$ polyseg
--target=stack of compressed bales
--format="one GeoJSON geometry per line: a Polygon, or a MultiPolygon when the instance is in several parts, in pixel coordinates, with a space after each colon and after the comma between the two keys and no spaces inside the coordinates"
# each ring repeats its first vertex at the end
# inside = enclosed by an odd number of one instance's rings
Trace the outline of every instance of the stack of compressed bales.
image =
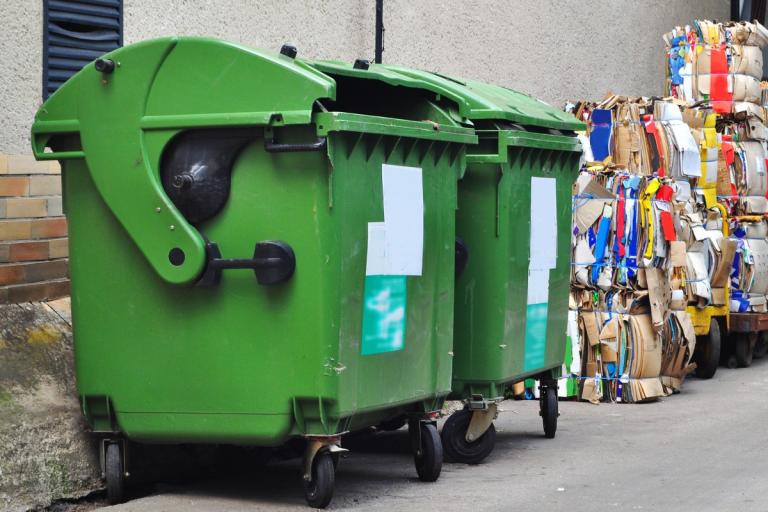
{"type": "Polygon", "coordinates": [[[718,118],[705,110],[683,108],[680,101],[609,96],[600,103],[581,103],[570,106],[575,115],[588,123],[589,131],[581,137],[589,161],[576,183],[574,199],[572,309],[578,313],[577,337],[581,348],[581,398],[589,400],[647,401],[680,389],[685,375],[693,369],[691,361],[696,338],[686,308],[725,304],[732,250],[723,234],[723,211],[716,202],[716,187],[720,157],[720,139],[714,128],[718,118]]]}
{"type": "Polygon", "coordinates": [[[591,164],[582,172],[575,185],[573,239],[572,307],[578,312],[577,336],[581,347],[581,398],[595,402],[605,399],[628,402],[643,402],[665,396],[679,389],[685,376],[692,368],[691,359],[695,345],[693,327],[686,311],[686,243],[679,239],[691,201],[678,199],[680,189],[674,179],[634,175],[614,166],[591,164]]]}
{"type": "Polygon", "coordinates": [[[691,25],[677,27],[663,37],[667,45],[668,64],[667,85],[669,94],[688,103],[706,102],[718,113],[736,113],[750,110],[750,106],[743,103],[761,104],[762,50],[768,43],[768,30],[759,23],[746,21],[719,23],[706,20],[697,20],[691,25]]]}
{"type": "MultiPolygon", "coordinates": [[[[697,105],[697,110],[709,112],[708,117],[718,116],[708,140],[718,140],[720,148],[714,169],[708,173],[708,183],[714,183],[719,200],[725,207],[729,217],[730,234],[726,249],[735,253],[730,279],[731,286],[730,309],[735,312],[768,312],[768,250],[766,216],[768,212],[768,178],[766,170],[768,131],[766,127],[765,84],[759,83],[763,73],[762,49],[768,44],[768,30],[759,23],[741,22],[716,23],[708,21],[695,21],[693,25],[676,28],[665,36],[668,47],[668,92],[683,102],[697,105]]],[[[693,126],[696,117],[688,114],[687,119],[693,126]]]]}

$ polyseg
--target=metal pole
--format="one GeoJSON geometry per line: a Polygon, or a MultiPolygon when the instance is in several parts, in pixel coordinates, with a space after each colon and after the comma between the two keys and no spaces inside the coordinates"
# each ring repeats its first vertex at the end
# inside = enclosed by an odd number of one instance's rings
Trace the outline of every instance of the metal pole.
{"type": "Polygon", "coordinates": [[[374,63],[382,63],[383,43],[383,35],[384,31],[383,20],[383,0],[376,0],[375,36],[375,56],[374,63]]]}

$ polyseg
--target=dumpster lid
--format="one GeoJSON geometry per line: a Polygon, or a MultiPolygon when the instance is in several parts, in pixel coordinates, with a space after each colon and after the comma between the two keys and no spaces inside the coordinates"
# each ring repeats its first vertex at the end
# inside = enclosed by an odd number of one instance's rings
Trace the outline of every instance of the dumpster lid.
{"type": "MultiPolygon", "coordinates": [[[[75,126],[84,123],[84,112],[104,109],[102,103],[112,101],[108,110],[115,110],[115,105],[122,104],[119,111],[131,116],[131,120],[139,120],[143,129],[186,128],[234,125],[281,124],[305,124],[311,122],[316,100],[336,97],[336,81],[299,60],[215,39],[195,37],[173,37],[150,40],[120,48],[101,57],[114,60],[118,66],[112,75],[100,75],[90,63],[62,85],[42,106],[36,116],[33,134],[44,134],[53,130],[63,130],[53,125],[62,122],[75,126]],[[160,54],[150,59],[134,59],[135,55],[145,53],[147,48],[165,48],[160,54]],[[133,84],[127,83],[127,74],[132,76],[133,84]]],[[[38,144],[33,141],[38,158],[51,159],[59,157],[49,153],[43,154],[38,144]]]]}
{"type": "Polygon", "coordinates": [[[468,122],[479,120],[504,120],[524,125],[561,130],[572,131],[585,129],[585,125],[572,116],[528,95],[495,85],[472,81],[464,81],[435,73],[396,66],[371,64],[367,69],[354,68],[350,63],[333,61],[310,62],[315,68],[328,74],[381,80],[392,85],[428,90],[451,100],[457,104],[461,116],[468,122]]]}
{"type": "Polygon", "coordinates": [[[505,120],[524,125],[568,131],[584,130],[586,126],[572,115],[527,94],[493,84],[470,80],[464,80],[440,74],[395,66],[386,66],[403,74],[438,84],[443,87],[453,89],[455,93],[464,97],[469,109],[467,117],[473,120],[505,120]]]}

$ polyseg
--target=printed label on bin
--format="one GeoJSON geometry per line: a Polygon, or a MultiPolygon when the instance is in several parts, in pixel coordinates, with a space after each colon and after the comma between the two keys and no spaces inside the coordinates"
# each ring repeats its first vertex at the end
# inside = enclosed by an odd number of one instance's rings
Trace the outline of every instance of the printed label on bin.
{"type": "Polygon", "coordinates": [[[365,277],[364,294],[364,302],[362,328],[362,354],[367,355],[398,351],[404,349],[406,324],[407,294],[407,276],[398,276],[374,275],[365,277]]]}
{"type": "Polygon", "coordinates": [[[367,355],[398,351],[404,349],[405,341],[407,306],[407,276],[418,276],[422,275],[424,227],[423,184],[421,168],[383,164],[382,169],[382,181],[384,222],[368,222],[366,265],[366,274],[364,288],[361,353],[367,355]]]}
{"type": "Polygon", "coordinates": [[[549,272],[556,266],[557,246],[557,227],[556,180],[552,178],[531,177],[531,183],[529,267],[527,287],[527,303],[525,336],[524,371],[537,369],[544,365],[546,352],[549,286],[549,272]]]}

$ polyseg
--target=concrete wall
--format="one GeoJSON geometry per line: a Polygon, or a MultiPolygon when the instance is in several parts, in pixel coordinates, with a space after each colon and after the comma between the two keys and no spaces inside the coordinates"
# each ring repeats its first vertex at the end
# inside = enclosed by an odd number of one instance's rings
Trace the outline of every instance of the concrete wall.
{"type": "MultiPolygon", "coordinates": [[[[598,98],[608,91],[632,94],[660,94],[663,89],[663,44],[660,36],[674,25],[689,22],[695,18],[726,19],[729,15],[729,0],[519,0],[515,1],[451,0],[385,0],[385,61],[495,82],[525,91],[557,105],[570,98],[598,98]]],[[[302,56],[347,59],[373,56],[374,0],[131,0],[125,0],[125,43],[171,34],[210,35],[273,50],[289,40],[297,45],[302,56]]],[[[41,102],[41,58],[42,14],[39,0],[5,0],[0,5],[0,110],[4,118],[0,132],[0,153],[29,154],[28,132],[34,113],[41,102]]]]}
{"type": "MultiPolygon", "coordinates": [[[[506,85],[526,92],[559,106],[567,99],[599,98],[609,91],[638,95],[662,94],[665,58],[661,35],[675,24],[683,24],[697,18],[725,19],[729,13],[729,0],[519,0],[515,1],[451,0],[385,0],[385,61],[506,85]]],[[[66,223],[62,216],[58,166],[54,163],[36,163],[30,158],[29,130],[35,112],[41,103],[42,0],[1,0],[0,5],[0,137],[0,303],[51,299],[68,293],[66,223]]],[[[296,44],[302,56],[348,60],[374,57],[374,0],[124,0],[125,43],[174,34],[214,36],[276,51],[284,41],[296,44]]]]}
{"type": "MultiPolygon", "coordinates": [[[[0,117],[0,154],[26,154],[31,153],[29,142],[29,129],[35,112],[42,102],[42,28],[43,10],[41,1],[19,0],[2,0],[0,6],[0,54],[0,117]]],[[[0,166],[0,176],[4,169],[0,166]]]]}
{"type": "MultiPolygon", "coordinates": [[[[696,18],[729,19],[729,0],[527,0],[505,1],[467,0],[384,0],[386,27],[384,61],[497,83],[526,92],[559,106],[567,99],[598,98],[608,91],[639,95],[662,94],[664,81],[664,47],[661,36],[674,25],[688,23],[696,18]]],[[[204,2],[183,2],[174,9],[168,9],[166,0],[126,0],[126,38],[130,41],[176,33],[223,37],[259,47],[277,49],[283,41],[291,41],[299,47],[300,55],[348,60],[361,57],[374,58],[374,0],[251,2],[246,0],[206,2],[205,9],[198,5],[204,2]],[[148,14],[155,19],[164,18],[160,23],[132,23],[148,14]]]]}

